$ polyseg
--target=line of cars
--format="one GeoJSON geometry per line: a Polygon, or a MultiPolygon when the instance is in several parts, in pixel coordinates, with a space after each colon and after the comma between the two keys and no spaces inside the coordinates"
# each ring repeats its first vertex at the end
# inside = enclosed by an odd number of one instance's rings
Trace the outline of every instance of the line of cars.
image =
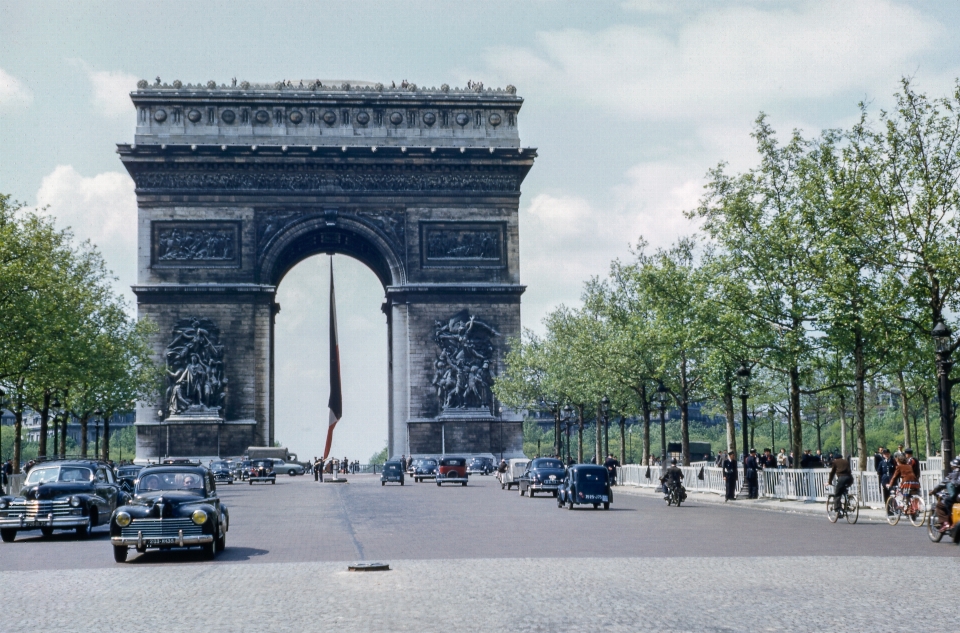
{"type": "Polygon", "coordinates": [[[613,499],[612,488],[608,472],[603,466],[590,464],[577,464],[566,468],[560,459],[552,458],[538,458],[531,460],[523,458],[510,459],[498,475],[502,489],[510,489],[516,485],[520,495],[532,498],[539,493],[547,493],[556,498],[559,509],[566,506],[570,509],[577,505],[591,505],[595,508],[602,506],[607,511],[613,499]]]}
{"type": "Polygon", "coordinates": [[[67,459],[42,462],[30,470],[18,495],[0,497],[0,540],[6,543],[14,542],[19,532],[39,529],[44,537],[49,537],[57,530],[74,530],[78,538],[86,538],[92,529],[100,525],[108,525],[115,562],[125,562],[130,547],[142,554],[149,549],[200,548],[206,558],[212,559],[226,547],[226,534],[229,529],[229,512],[216,493],[216,479],[212,470],[191,462],[117,468],[116,474],[108,463],[89,459],[67,459]]]}

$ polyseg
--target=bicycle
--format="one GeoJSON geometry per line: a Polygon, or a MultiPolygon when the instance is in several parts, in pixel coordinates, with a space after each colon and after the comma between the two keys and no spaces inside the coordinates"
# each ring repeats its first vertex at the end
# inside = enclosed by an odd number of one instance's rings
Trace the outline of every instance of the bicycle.
{"type": "Polygon", "coordinates": [[[904,493],[899,488],[895,491],[891,491],[891,494],[886,503],[887,517],[887,521],[889,525],[897,525],[902,515],[906,515],[911,523],[914,527],[922,527],[926,521],[927,515],[926,504],[920,495],[910,492],[904,493]]]}
{"type": "Polygon", "coordinates": [[[859,516],[859,500],[856,495],[845,491],[841,497],[841,507],[839,512],[835,511],[835,495],[831,493],[827,498],[826,504],[827,518],[832,523],[836,523],[839,518],[843,516],[849,524],[856,524],[859,516]]]}

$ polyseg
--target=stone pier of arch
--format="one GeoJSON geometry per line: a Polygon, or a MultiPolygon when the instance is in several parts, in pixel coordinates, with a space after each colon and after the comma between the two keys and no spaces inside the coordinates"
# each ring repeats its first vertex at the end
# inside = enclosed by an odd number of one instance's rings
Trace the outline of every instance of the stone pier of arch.
{"type": "Polygon", "coordinates": [[[270,445],[274,442],[274,330],[277,286],[288,271],[305,258],[322,253],[350,255],[369,266],[383,283],[388,334],[388,443],[390,456],[449,453],[520,455],[522,451],[522,418],[511,410],[500,413],[491,398],[446,405],[437,388],[438,325],[465,314],[495,329],[490,372],[495,373],[511,339],[520,335],[520,279],[518,209],[521,184],[533,164],[537,150],[521,147],[517,125],[522,101],[514,89],[386,88],[379,84],[325,86],[321,82],[193,86],[140,83],[131,96],[138,114],[134,143],[117,145],[121,160],[135,182],[138,205],[138,312],[158,325],[152,341],[156,362],[165,366],[173,329],[185,319],[206,318],[218,328],[224,381],[219,411],[203,419],[173,414],[165,391],[137,406],[137,461],[154,461],[164,456],[239,455],[249,446],[270,445]]]}

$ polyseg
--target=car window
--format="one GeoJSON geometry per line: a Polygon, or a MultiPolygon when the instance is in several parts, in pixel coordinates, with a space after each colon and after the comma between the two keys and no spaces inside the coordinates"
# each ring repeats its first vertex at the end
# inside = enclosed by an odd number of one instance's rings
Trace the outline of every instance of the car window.
{"type": "Polygon", "coordinates": [[[145,492],[169,490],[203,490],[204,486],[202,477],[195,473],[163,472],[165,473],[153,473],[141,478],[138,487],[138,492],[145,492]]]}
{"type": "Polygon", "coordinates": [[[535,465],[539,468],[549,468],[558,469],[563,468],[562,463],[558,460],[538,460],[535,465]]]}
{"type": "Polygon", "coordinates": [[[35,468],[31,470],[25,481],[26,485],[41,484],[48,483],[57,481],[60,469],[59,467],[51,467],[47,468],[35,468]]]}

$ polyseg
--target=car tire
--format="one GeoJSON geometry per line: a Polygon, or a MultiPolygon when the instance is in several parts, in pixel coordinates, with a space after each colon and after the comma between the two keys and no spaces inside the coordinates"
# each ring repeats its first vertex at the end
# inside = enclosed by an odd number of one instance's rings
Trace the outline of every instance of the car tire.
{"type": "Polygon", "coordinates": [[[295,476],[296,475],[296,471],[291,469],[291,470],[288,471],[288,475],[291,477],[295,476]]]}
{"type": "Polygon", "coordinates": [[[226,532],[224,531],[221,535],[216,541],[217,550],[222,553],[225,549],[226,545],[225,543],[226,537],[226,532]]]}
{"type": "Polygon", "coordinates": [[[464,487],[466,487],[467,486],[467,482],[463,482],[460,484],[464,487]]]}
{"type": "Polygon", "coordinates": [[[527,490],[530,499],[534,498],[535,493],[534,492],[533,490],[528,488],[528,492],[527,490]]]}
{"type": "Polygon", "coordinates": [[[520,496],[525,496],[525,492],[518,484],[518,491],[520,496]]]}
{"type": "Polygon", "coordinates": [[[7,543],[14,542],[17,533],[17,529],[0,529],[0,541],[7,543]]]}
{"type": "Polygon", "coordinates": [[[502,483],[501,485],[501,489],[504,490],[506,488],[505,484],[502,483]]]}
{"type": "Polygon", "coordinates": [[[253,486],[251,485],[253,485],[253,481],[251,480],[248,481],[249,485],[253,486]]]}
{"type": "Polygon", "coordinates": [[[436,483],[437,487],[441,487],[441,482],[438,480],[436,483]]]}
{"type": "Polygon", "coordinates": [[[381,481],[381,485],[382,487],[385,486],[385,482],[383,481],[381,481]]]}
{"type": "Polygon", "coordinates": [[[88,537],[90,533],[90,525],[82,525],[75,528],[76,537],[79,539],[84,539],[88,537]]]}
{"type": "Polygon", "coordinates": [[[276,479],[275,478],[271,480],[271,484],[275,484],[276,483],[276,479]]]}
{"type": "Polygon", "coordinates": [[[603,505],[604,510],[609,510],[609,502],[604,502],[603,505]]]}
{"type": "Polygon", "coordinates": [[[122,563],[126,562],[128,554],[128,548],[125,546],[114,546],[113,549],[114,560],[118,563],[122,563]]]}
{"type": "Polygon", "coordinates": [[[401,480],[400,483],[401,486],[404,486],[404,481],[401,480]]]}
{"type": "Polygon", "coordinates": [[[568,499],[568,509],[572,511],[574,508],[574,503],[572,499],[572,497],[569,501],[568,499]]]}
{"type": "Polygon", "coordinates": [[[216,549],[216,541],[204,544],[201,547],[202,554],[204,559],[209,560],[214,560],[217,552],[216,549]]]}
{"type": "Polygon", "coordinates": [[[599,505],[598,503],[594,503],[593,506],[594,509],[596,509],[600,506],[599,505]]]}
{"type": "Polygon", "coordinates": [[[48,538],[52,536],[55,530],[51,527],[42,527],[41,529],[41,533],[44,538],[48,538]]]}

